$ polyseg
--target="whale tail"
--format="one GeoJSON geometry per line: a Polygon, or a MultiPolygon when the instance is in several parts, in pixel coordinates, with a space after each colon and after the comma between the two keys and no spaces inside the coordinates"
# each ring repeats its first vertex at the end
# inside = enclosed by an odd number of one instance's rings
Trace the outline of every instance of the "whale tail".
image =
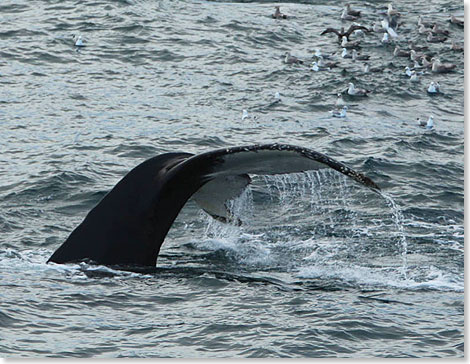
{"type": "Polygon", "coordinates": [[[250,174],[263,175],[294,173],[327,168],[332,168],[366,186],[375,190],[380,189],[370,178],[325,155],[306,148],[281,144],[268,144],[226,148],[195,155],[187,153],[168,153],[157,156],[143,162],[128,173],[88,214],[83,221],[49,259],[48,262],[61,263],[84,261],[107,265],[146,266],[155,266],[160,248],[171,226],[182,208],[189,198],[193,197],[199,206],[215,218],[224,221],[230,221],[230,215],[226,207],[226,202],[240,195],[251,181],[250,174]]]}

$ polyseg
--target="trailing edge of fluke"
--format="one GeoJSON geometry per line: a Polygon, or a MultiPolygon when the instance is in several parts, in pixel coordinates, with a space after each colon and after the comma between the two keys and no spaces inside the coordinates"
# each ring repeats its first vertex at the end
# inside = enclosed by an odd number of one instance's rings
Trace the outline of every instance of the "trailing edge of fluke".
{"type": "Polygon", "coordinates": [[[226,207],[226,202],[240,195],[251,181],[250,174],[267,175],[294,173],[325,168],[331,168],[374,190],[380,190],[378,186],[368,177],[325,155],[303,147],[281,144],[266,144],[224,148],[195,155],[181,152],[161,154],[145,161],[130,171],[88,214],[83,221],[49,259],[48,262],[63,263],[84,261],[106,265],[155,267],[160,248],[170,228],[178,214],[189,198],[193,197],[198,205],[215,218],[225,221],[230,220],[230,214],[226,207]]]}

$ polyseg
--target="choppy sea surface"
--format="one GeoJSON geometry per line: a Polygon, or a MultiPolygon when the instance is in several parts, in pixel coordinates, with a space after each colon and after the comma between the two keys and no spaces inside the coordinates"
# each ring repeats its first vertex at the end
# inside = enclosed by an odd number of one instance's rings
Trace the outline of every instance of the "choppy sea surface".
{"type": "MultiPolygon", "coordinates": [[[[394,6],[401,14],[397,43],[404,50],[411,39],[445,62],[456,63],[454,72],[443,74],[425,73],[413,84],[403,71],[413,64],[406,58],[393,56],[394,45],[381,45],[382,33],[365,34],[360,52],[370,55],[370,66],[386,66],[382,73],[363,73],[363,61],[342,60],[335,34],[319,35],[327,27],[341,27],[340,15],[345,2],[319,1],[293,1],[280,4],[287,20],[272,20],[275,2],[134,0],[34,1],[19,0],[0,3],[0,357],[192,357],[464,357],[464,56],[450,49],[451,40],[463,44],[464,30],[448,21],[451,14],[463,17],[463,4],[458,1],[393,1],[394,6]],[[241,226],[230,226],[211,220],[190,200],[175,222],[163,246],[156,269],[140,274],[84,264],[46,264],[47,259],[100,199],[133,167],[156,154],[174,151],[198,153],[221,147],[272,142],[287,143],[307,147],[328,155],[369,176],[382,187],[384,195],[376,194],[335,172],[325,171],[274,177],[254,176],[252,187],[231,206],[243,222],[241,226]],[[371,91],[366,99],[343,98],[349,107],[346,119],[331,117],[338,93],[345,90],[349,82],[371,91]],[[428,43],[417,29],[418,14],[451,32],[445,43],[428,43]],[[329,71],[312,72],[309,66],[316,47],[340,63],[329,71]],[[426,120],[432,113],[435,125],[432,131],[417,127],[416,118],[426,120]],[[304,65],[285,64],[282,59],[287,51],[305,61],[304,65]],[[425,92],[431,80],[439,82],[442,93],[432,97],[425,92]],[[82,35],[86,47],[76,48],[72,36],[82,35]],[[243,109],[250,116],[242,120],[243,109]]],[[[387,8],[388,1],[351,2],[352,7],[362,11],[361,24],[371,26],[387,8]]]]}

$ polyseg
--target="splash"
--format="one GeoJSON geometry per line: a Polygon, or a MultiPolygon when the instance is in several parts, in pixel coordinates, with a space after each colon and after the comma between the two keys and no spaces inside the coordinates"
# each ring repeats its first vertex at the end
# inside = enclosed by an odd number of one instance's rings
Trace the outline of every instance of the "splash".
{"type": "Polygon", "coordinates": [[[198,247],[206,249],[229,251],[232,258],[247,269],[269,268],[301,275],[316,272],[343,272],[345,281],[349,275],[358,281],[361,271],[368,277],[371,271],[381,273],[375,276],[383,282],[393,281],[395,282],[409,280],[407,255],[408,247],[404,226],[404,218],[400,208],[390,195],[376,193],[350,182],[347,177],[334,171],[320,170],[305,173],[268,176],[254,176],[252,184],[240,197],[229,202],[228,207],[235,219],[243,223],[239,226],[224,224],[207,217],[204,237],[198,247]],[[385,201],[386,207],[379,201],[385,201]],[[382,196],[383,200],[376,197],[382,196]],[[356,275],[351,273],[357,271],[356,275]]]}

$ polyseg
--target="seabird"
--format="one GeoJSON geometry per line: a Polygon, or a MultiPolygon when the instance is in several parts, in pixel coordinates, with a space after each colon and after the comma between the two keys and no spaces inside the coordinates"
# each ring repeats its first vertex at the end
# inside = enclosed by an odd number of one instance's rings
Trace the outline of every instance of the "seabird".
{"type": "Polygon", "coordinates": [[[393,38],[397,38],[398,36],[398,35],[393,28],[391,28],[388,20],[387,19],[383,19],[381,22],[381,24],[384,30],[393,38]]]}
{"type": "Polygon", "coordinates": [[[345,102],[344,101],[341,93],[338,93],[337,95],[337,99],[335,103],[337,107],[340,107],[345,106],[345,102]]]}
{"type": "Polygon", "coordinates": [[[276,92],[274,96],[275,101],[276,103],[281,102],[281,100],[280,93],[278,92],[276,92]]]}
{"type": "Polygon", "coordinates": [[[357,89],[351,81],[349,84],[349,86],[347,92],[349,96],[362,96],[360,97],[366,96],[369,91],[364,89],[357,89]]]}
{"type": "Polygon", "coordinates": [[[353,61],[360,60],[367,60],[371,57],[368,55],[366,55],[358,54],[355,48],[354,50],[353,48],[352,53],[352,59],[353,61]]]}
{"type": "Polygon", "coordinates": [[[449,31],[444,29],[440,29],[438,26],[438,24],[434,24],[433,28],[431,29],[432,33],[436,35],[439,34],[447,36],[449,35],[449,31]]]}
{"type": "Polygon", "coordinates": [[[344,9],[341,15],[341,20],[350,21],[354,21],[358,19],[358,17],[357,16],[349,15],[347,11],[347,9],[344,9]]]}
{"type": "Polygon", "coordinates": [[[453,71],[456,67],[456,65],[455,64],[447,63],[441,63],[439,59],[437,58],[432,58],[432,72],[441,73],[445,73],[453,71]]]}
{"type": "Polygon", "coordinates": [[[349,54],[348,53],[346,48],[342,48],[342,55],[341,53],[342,58],[351,58],[353,57],[349,54]]]}
{"type": "Polygon", "coordinates": [[[413,70],[411,73],[410,80],[412,82],[418,82],[419,80],[418,76],[417,75],[416,71],[413,70]]]}
{"type": "Polygon", "coordinates": [[[420,26],[419,24],[418,32],[419,34],[423,34],[427,33],[431,34],[432,33],[432,29],[430,28],[425,27],[424,23],[423,25],[422,23],[420,26]]]}
{"type": "Polygon", "coordinates": [[[346,6],[346,10],[348,15],[354,16],[356,17],[360,17],[361,11],[351,9],[351,7],[349,3],[347,3],[346,6]]]}
{"type": "Polygon", "coordinates": [[[341,118],[345,118],[346,117],[346,113],[348,108],[348,106],[343,106],[341,110],[331,110],[330,113],[331,113],[333,117],[341,118]]]}
{"type": "Polygon", "coordinates": [[[436,94],[440,93],[440,87],[439,83],[432,81],[428,87],[427,89],[427,93],[432,94],[436,94]]]}
{"type": "Polygon", "coordinates": [[[272,18],[277,19],[287,19],[287,15],[281,13],[280,8],[280,6],[275,6],[275,12],[276,13],[272,14],[272,18]]]}
{"type": "Polygon", "coordinates": [[[318,58],[317,63],[320,68],[332,68],[337,66],[338,62],[336,61],[330,61],[325,63],[322,56],[321,56],[319,57],[318,58]]]}
{"type": "Polygon", "coordinates": [[[393,7],[391,3],[389,3],[388,6],[387,13],[388,17],[399,16],[401,16],[401,14],[397,11],[394,9],[393,8],[393,7]]]}
{"type": "Polygon", "coordinates": [[[452,15],[449,20],[452,24],[455,24],[459,26],[464,27],[464,20],[458,18],[453,15],[452,15]]]}
{"type": "Polygon", "coordinates": [[[77,38],[75,35],[73,37],[75,41],[75,46],[78,47],[83,47],[85,46],[81,35],[80,34],[77,38]]]}
{"type": "Polygon", "coordinates": [[[412,71],[411,73],[411,68],[410,70],[409,66],[406,66],[405,68],[405,72],[408,77],[411,77],[412,71]]]}
{"type": "Polygon", "coordinates": [[[389,44],[390,42],[389,34],[386,31],[383,35],[382,39],[381,40],[382,43],[385,44],[389,44]]]}
{"type": "Polygon", "coordinates": [[[424,55],[425,57],[425,55],[421,53],[417,53],[414,49],[411,49],[410,52],[410,59],[413,61],[417,61],[423,57],[424,55]]]}
{"type": "Polygon", "coordinates": [[[285,55],[284,62],[287,64],[303,64],[303,61],[294,56],[291,55],[290,52],[286,52],[285,55]]]}
{"type": "Polygon", "coordinates": [[[410,53],[409,51],[401,50],[397,45],[394,50],[393,55],[399,57],[410,57],[410,53]]]}
{"type": "Polygon", "coordinates": [[[431,115],[427,121],[423,121],[418,118],[417,119],[418,125],[421,127],[428,129],[432,129],[433,127],[433,115],[431,115]]]}
{"type": "Polygon", "coordinates": [[[422,60],[422,66],[426,68],[430,68],[432,67],[432,63],[428,61],[428,60],[424,55],[421,60],[422,60]]]}
{"type": "Polygon", "coordinates": [[[244,109],[242,113],[242,121],[250,117],[247,111],[247,110],[244,109]]]}
{"type": "Polygon", "coordinates": [[[427,41],[433,43],[438,43],[445,42],[447,39],[447,37],[443,36],[436,35],[435,37],[432,33],[433,32],[430,32],[427,37],[427,41]]]}
{"type": "Polygon", "coordinates": [[[348,41],[350,36],[354,31],[359,30],[363,30],[369,33],[369,29],[363,26],[355,24],[352,24],[348,29],[349,30],[345,31],[343,26],[339,31],[333,28],[328,28],[323,31],[320,35],[323,35],[329,33],[335,33],[338,37],[338,41],[341,42],[344,36],[345,37],[346,37],[348,41]]]}
{"type": "Polygon", "coordinates": [[[344,48],[355,48],[360,46],[360,42],[358,41],[348,41],[346,37],[344,35],[342,39],[341,46],[344,48]]]}

